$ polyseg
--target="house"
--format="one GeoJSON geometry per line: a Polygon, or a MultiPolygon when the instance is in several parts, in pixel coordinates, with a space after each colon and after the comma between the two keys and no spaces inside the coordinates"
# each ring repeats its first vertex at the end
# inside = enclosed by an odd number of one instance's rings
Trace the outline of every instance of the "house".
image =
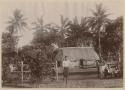
{"type": "Polygon", "coordinates": [[[65,47],[63,48],[59,48],[57,53],[55,57],[55,60],[59,61],[58,62],[58,66],[61,67],[62,65],[63,58],[66,56],[68,56],[68,60],[70,60],[70,64],[71,63],[69,67],[96,67],[96,61],[99,60],[99,56],[98,55],[94,49],[93,47],[65,47]]]}

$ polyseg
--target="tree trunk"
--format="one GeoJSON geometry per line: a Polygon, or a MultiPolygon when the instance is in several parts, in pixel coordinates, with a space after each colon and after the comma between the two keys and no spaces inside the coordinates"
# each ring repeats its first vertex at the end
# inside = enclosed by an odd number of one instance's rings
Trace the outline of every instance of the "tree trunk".
{"type": "Polygon", "coordinates": [[[98,31],[99,37],[99,53],[100,61],[102,59],[101,56],[101,42],[100,35],[100,31],[98,31]]]}

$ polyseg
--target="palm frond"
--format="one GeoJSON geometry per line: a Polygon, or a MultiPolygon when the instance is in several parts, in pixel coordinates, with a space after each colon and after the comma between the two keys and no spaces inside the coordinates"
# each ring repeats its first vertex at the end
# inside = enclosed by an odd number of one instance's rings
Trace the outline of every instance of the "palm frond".
{"type": "Polygon", "coordinates": [[[23,28],[27,26],[27,23],[25,22],[26,18],[24,18],[23,13],[22,15],[21,10],[17,9],[13,12],[13,17],[10,17],[8,22],[7,23],[9,24],[8,29],[12,34],[12,32],[15,33],[23,29],[25,29],[23,28]],[[13,30],[12,31],[12,29],[13,29],[13,30]]]}

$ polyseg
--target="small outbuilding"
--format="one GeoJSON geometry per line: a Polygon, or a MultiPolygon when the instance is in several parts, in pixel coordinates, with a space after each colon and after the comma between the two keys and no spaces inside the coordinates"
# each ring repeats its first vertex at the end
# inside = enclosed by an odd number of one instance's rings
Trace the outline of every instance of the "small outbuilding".
{"type": "Polygon", "coordinates": [[[99,60],[99,56],[98,55],[94,49],[93,47],[65,47],[63,48],[59,48],[57,53],[55,57],[55,58],[58,63],[58,67],[61,67],[62,65],[62,61],[63,61],[65,56],[68,56],[68,61],[69,59],[71,63],[69,67],[80,67],[84,68],[91,67],[96,67],[96,61],[99,60]]]}

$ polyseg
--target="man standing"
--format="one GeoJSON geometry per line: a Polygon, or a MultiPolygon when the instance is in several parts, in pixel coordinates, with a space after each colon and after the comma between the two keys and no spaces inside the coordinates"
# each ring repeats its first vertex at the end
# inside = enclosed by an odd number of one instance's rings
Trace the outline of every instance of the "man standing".
{"type": "Polygon", "coordinates": [[[69,69],[70,61],[68,60],[68,56],[65,56],[62,64],[63,66],[63,77],[64,75],[63,79],[66,81],[66,85],[67,83],[69,73],[69,69]]]}

